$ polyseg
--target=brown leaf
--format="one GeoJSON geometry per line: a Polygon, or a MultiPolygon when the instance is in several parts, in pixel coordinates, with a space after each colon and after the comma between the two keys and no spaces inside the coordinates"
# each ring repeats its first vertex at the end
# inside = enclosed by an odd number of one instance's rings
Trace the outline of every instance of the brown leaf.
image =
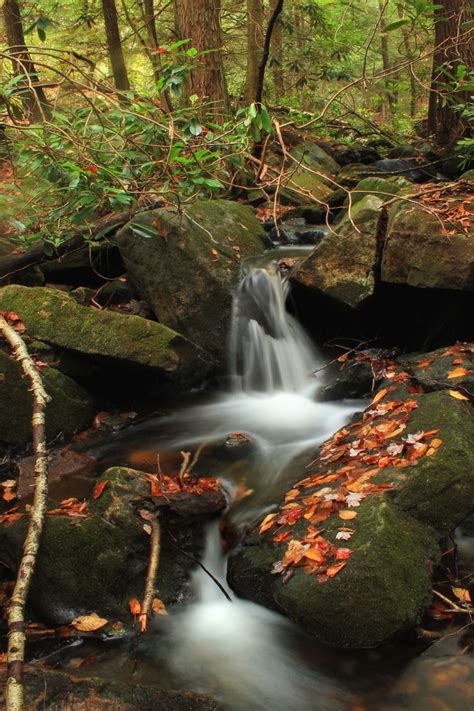
{"type": "Polygon", "coordinates": [[[154,598],[152,602],[152,606],[151,607],[153,614],[162,616],[166,616],[168,614],[164,603],[160,599],[156,598],[154,598]]]}
{"type": "Polygon", "coordinates": [[[89,615],[80,616],[76,618],[71,622],[71,626],[80,631],[89,632],[97,630],[103,627],[108,623],[107,619],[99,617],[97,613],[93,613],[89,615]]]}
{"type": "Polygon", "coordinates": [[[452,591],[457,598],[462,602],[471,603],[470,591],[464,588],[452,587],[452,591]]]}

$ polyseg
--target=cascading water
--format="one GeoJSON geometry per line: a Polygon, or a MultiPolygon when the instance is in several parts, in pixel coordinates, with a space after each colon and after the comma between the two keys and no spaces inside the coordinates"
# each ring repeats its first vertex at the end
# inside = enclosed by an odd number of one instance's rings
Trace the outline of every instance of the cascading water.
{"type": "Polygon", "coordinates": [[[261,268],[253,269],[243,276],[233,303],[230,350],[231,358],[231,370],[236,388],[248,392],[256,391],[273,392],[278,390],[292,392],[301,392],[308,389],[311,383],[310,375],[317,362],[312,344],[298,321],[286,311],[285,305],[289,292],[289,284],[281,279],[275,265],[265,269],[261,268]]]}

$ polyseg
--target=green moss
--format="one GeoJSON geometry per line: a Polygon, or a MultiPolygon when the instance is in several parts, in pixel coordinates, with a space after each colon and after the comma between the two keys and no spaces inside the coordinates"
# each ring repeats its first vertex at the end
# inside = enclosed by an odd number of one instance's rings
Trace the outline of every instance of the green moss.
{"type": "Polygon", "coordinates": [[[351,197],[353,205],[365,198],[367,193],[382,199],[384,201],[390,199],[390,195],[394,195],[399,193],[402,187],[391,181],[377,177],[368,177],[358,182],[351,197]]]}
{"type": "Polygon", "coordinates": [[[127,225],[116,235],[117,242],[130,275],[141,296],[146,300],[160,321],[177,330],[221,361],[225,359],[233,287],[239,278],[241,260],[263,252],[265,233],[251,208],[226,200],[198,201],[180,213],[176,209],[164,208],[137,215],[132,223],[152,227],[157,233],[157,237],[143,238],[127,225]]]}
{"type": "Polygon", "coordinates": [[[185,365],[188,356],[197,361],[199,355],[194,347],[170,328],[137,316],[121,314],[111,311],[101,311],[83,306],[67,295],[55,289],[43,288],[29,288],[18,286],[10,286],[0,289],[0,309],[16,311],[25,322],[27,335],[69,349],[91,356],[109,357],[118,361],[127,362],[158,368],[171,373],[179,370],[182,358],[185,365]]]}
{"type": "MultiPolygon", "coordinates": [[[[31,442],[32,399],[28,384],[18,363],[4,352],[0,350],[0,443],[23,447],[28,446],[31,442]]],[[[93,399],[84,389],[67,376],[52,368],[46,368],[41,373],[46,390],[52,398],[46,409],[46,430],[48,439],[52,439],[62,432],[67,435],[71,434],[85,426],[92,419],[94,412],[93,399]]]]}

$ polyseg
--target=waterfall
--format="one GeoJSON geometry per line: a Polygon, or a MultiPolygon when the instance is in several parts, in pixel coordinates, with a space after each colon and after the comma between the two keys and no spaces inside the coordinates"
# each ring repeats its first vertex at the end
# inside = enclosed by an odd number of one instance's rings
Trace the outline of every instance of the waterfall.
{"type": "Polygon", "coordinates": [[[275,266],[266,269],[260,268],[253,269],[243,276],[233,302],[230,343],[231,372],[233,376],[236,389],[246,392],[273,392],[278,391],[301,392],[311,385],[311,372],[318,362],[312,344],[302,327],[294,317],[287,312],[285,304],[289,293],[289,283],[283,280],[275,266]]]}

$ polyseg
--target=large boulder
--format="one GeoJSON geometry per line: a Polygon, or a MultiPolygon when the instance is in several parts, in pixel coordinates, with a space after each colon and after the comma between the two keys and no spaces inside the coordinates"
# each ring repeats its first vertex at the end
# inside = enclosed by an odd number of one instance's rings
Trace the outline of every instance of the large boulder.
{"type": "Polygon", "coordinates": [[[330,297],[343,305],[354,308],[360,306],[373,294],[375,286],[374,271],[377,249],[377,231],[383,199],[372,195],[367,195],[357,202],[332,231],[328,233],[307,258],[301,262],[292,276],[294,281],[330,297]]]}
{"type": "Polygon", "coordinates": [[[390,210],[381,271],[381,277],[384,282],[404,284],[420,288],[435,288],[474,291],[474,232],[472,228],[466,233],[460,232],[455,227],[447,233],[437,216],[419,206],[398,201],[390,210]]]}
{"type": "Polygon", "coordinates": [[[469,403],[453,397],[446,391],[414,395],[403,385],[394,386],[392,380],[386,382],[360,420],[338,432],[319,452],[312,464],[304,470],[303,479],[296,483],[268,516],[248,534],[229,562],[229,582],[238,594],[284,613],[311,634],[332,645],[351,648],[371,647],[382,643],[406,631],[419,621],[431,598],[431,564],[439,555],[438,539],[453,530],[471,510],[474,493],[472,462],[474,455],[474,424],[469,403]]]}
{"type": "MultiPolygon", "coordinates": [[[[32,398],[29,384],[24,377],[22,367],[9,355],[0,349],[0,447],[7,445],[18,447],[27,447],[31,442],[32,398]]],[[[52,439],[61,433],[69,435],[87,425],[94,415],[93,399],[86,390],[64,374],[53,368],[44,368],[41,373],[45,388],[51,399],[46,408],[46,431],[48,439],[52,439]]]]}
{"type": "Polygon", "coordinates": [[[48,288],[31,288],[15,285],[0,288],[0,310],[15,311],[26,324],[26,335],[100,360],[109,359],[117,364],[126,364],[153,368],[167,376],[181,380],[204,373],[205,367],[201,350],[167,326],[136,316],[82,306],[64,292],[48,288]]]}
{"type": "Polygon", "coordinates": [[[330,179],[341,169],[339,165],[323,148],[312,142],[306,141],[295,146],[291,152],[292,160],[288,181],[281,192],[282,196],[290,199],[293,204],[306,204],[312,200],[317,204],[324,203],[328,200],[336,186],[330,179]]]}
{"type": "MultiPolygon", "coordinates": [[[[119,619],[125,621],[129,620],[128,601],[133,598],[142,599],[150,552],[150,539],[143,527],[146,522],[137,513],[137,507],[150,498],[150,483],[145,473],[123,467],[116,467],[106,471],[98,481],[106,484],[100,496],[89,501],[87,508],[78,515],[68,515],[67,508],[55,510],[55,515],[47,515],[29,598],[29,606],[41,619],[58,624],[67,624],[77,616],[94,612],[110,620],[119,619]]],[[[203,523],[186,512],[186,516],[168,515],[162,529],[156,595],[168,606],[190,595],[189,581],[190,571],[203,546],[203,523]]],[[[17,571],[28,523],[26,517],[0,527],[0,547],[3,562],[13,571],[17,571]]]]}
{"type": "Polygon", "coordinates": [[[241,260],[263,252],[265,233],[250,207],[226,200],[201,200],[182,210],[164,208],[139,214],[117,234],[116,239],[128,271],[140,294],[153,310],[160,322],[178,331],[195,343],[203,347],[220,363],[225,358],[233,288],[239,276],[241,260]]]}
{"type": "MultiPolygon", "coordinates": [[[[375,176],[365,178],[356,185],[351,195],[352,204],[356,204],[367,195],[374,195],[386,201],[390,200],[392,196],[398,194],[404,190],[408,190],[414,186],[411,182],[403,178],[399,177],[385,179],[380,177],[375,176]]],[[[347,197],[345,203],[348,204],[350,198],[347,197]]]]}

